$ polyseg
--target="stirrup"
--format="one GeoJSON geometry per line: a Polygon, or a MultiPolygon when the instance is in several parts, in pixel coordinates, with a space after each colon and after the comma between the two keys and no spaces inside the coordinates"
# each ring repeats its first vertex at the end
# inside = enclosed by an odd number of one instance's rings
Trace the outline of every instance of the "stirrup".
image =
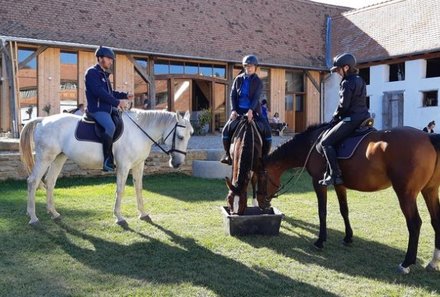
{"type": "Polygon", "coordinates": [[[229,155],[227,154],[225,154],[220,160],[220,162],[228,165],[232,165],[232,161],[229,155]]]}
{"type": "Polygon", "coordinates": [[[318,182],[320,185],[325,186],[335,185],[340,185],[344,183],[341,176],[340,175],[332,176],[330,176],[327,172],[324,176],[324,178],[318,182]]]}
{"type": "Polygon", "coordinates": [[[103,169],[101,169],[105,172],[113,172],[115,169],[114,163],[113,165],[111,161],[110,163],[110,158],[108,158],[106,159],[105,160],[103,164],[103,169]]]}

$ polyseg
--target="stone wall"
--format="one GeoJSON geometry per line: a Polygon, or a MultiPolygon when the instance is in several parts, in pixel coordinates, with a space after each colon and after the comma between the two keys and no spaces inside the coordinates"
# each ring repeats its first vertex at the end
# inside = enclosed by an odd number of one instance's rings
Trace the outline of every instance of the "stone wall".
{"type": "MultiPolygon", "coordinates": [[[[190,175],[192,171],[192,160],[207,160],[207,152],[202,150],[189,150],[184,163],[180,168],[176,169],[170,168],[168,164],[169,158],[170,157],[161,152],[152,152],[145,162],[144,174],[175,172],[182,172],[190,175]]],[[[18,152],[0,152],[0,180],[13,179],[22,180],[27,178],[27,173],[20,159],[20,156],[18,152]]],[[[93,170],[81,169],[74,163],[68,160],[64,166],[60,176],[98,176],[111,175],[114,173],[105,173],[100,170],[93,170]]]]}

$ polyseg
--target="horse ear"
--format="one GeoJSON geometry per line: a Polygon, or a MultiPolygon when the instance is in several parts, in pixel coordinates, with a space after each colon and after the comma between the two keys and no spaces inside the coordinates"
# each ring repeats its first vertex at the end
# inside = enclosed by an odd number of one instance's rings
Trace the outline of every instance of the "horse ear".
{"type": "Polygon", "coordinates": [[[176,110],[176,113],[177,121],[180,122],[182,118],[179,111],[176,110]]]}
{"type": "Polygon", "coordinates": [[[190,119],[190,114],[189,110],[187,110],[184,116],[184,119],[189,121],[190,119]]]}

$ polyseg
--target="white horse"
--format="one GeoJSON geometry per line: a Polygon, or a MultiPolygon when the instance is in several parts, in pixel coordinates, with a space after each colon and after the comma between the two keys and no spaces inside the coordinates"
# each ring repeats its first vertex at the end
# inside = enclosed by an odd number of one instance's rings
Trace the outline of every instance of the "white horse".
{"type": "MultiPolygon", "coordinates": [[[[103,157],[102,144],[94,142],[78,141],[74,135],[77,124],[81,117],[65,113],[42,118],[37,118],[27,123],[23,128],[20,139],[20,151],[22,160],[30,175],[27,180],[28,192],[27,213],[30,217],[29,224],[33,225],[39,223],[35,210],[35,193],[44,175],[45,179],[47,202],[47,210],[53,219],[59,219],[60,215],[55,208],[53,198],[53,191],[58,176],[66,160],[70,159],[83,168],[92,169],[102,169],[103,157]],[[35,160],[32,153],[33,144],[35,148],[35,160]]],[[[150,153],[153,142],[163,141],[173,149],[166,151],[170,156],[170,166],[177,168],[184,162],[188,142],[193,130],[189,120],[190,115],[188,110],[183,118],[179,113],[160,111],[147,111],[134,109],[122,114],[124,128],[121,136],[113,145],[114,160],[117,168],[116,172],[117,180],[116,200],[114,208],[114,214],[117,218],[116,222],[121,225],[127,224],[121,213],[120,206],[130,168],[132,173],[136,194],[139,218],[147,221],[149,217],[144,208],[142,194],[142,181],[144,166],[144,162],[150,153]]]]}

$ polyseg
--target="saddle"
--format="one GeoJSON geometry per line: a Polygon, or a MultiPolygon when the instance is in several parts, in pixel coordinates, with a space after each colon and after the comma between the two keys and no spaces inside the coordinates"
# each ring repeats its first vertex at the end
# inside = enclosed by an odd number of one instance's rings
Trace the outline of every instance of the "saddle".
{"type": "MultiPolygon", "coordinates": [[[[339,143],[335,147],[338,159],[350,159],[353,155],[359,145],[366,136],[372,132],[377,131],[373,126],[374,122],[374,118],[368,118],[360,124],[358,128],[351,134],[349,136],[339,143]]],[[[322,154],[322,149],[318,144],[316,147],[319,153],[322,154]]]]}
{"type": "MultiPolygon", "coordinates": [[[[97,123],[93,117],[90,113],[86,111],[86,112],[82,118],[78,123],[75,132],[75,138],[79,141],[86,141],[93,142],[102,143],[102,136],[104,133],[105,129],[97,123]]],[[[121,115],[119,112],[112,112],[111,116],[116,128],[115,133],[113,139],[114,143],[121,135],[123,131],[124,127],[121,115]]]]}

